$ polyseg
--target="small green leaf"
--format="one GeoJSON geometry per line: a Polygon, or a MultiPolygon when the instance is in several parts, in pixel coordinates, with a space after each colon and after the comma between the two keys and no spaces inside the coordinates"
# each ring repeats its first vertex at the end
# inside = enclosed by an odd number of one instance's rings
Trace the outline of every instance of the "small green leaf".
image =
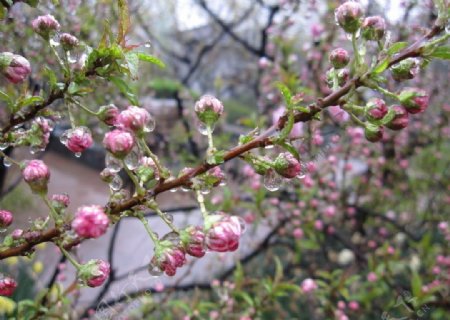
{"type": "Polygon", "coordinates": [[[4,92],[0,90],[0,100],[5,101],[8,105],[8,106],[12,105],[13,101],[9,95],[8,95],[4,92]]]}
{"type": "Polygon", "coordinates": [[[396,42],[389,46],[389,47],[386,52],[388,56],[391,56],[398,52],[407,46],[409,44],[406,42],[396,42]]]}
{"type": "Polygon", "coordinates": [[[128,52],[130,53],[125,54],[125,59],[127,63],[128,67],[128,70],[132,79],[135,80],[138,78],[138,74],[139,68],[138,70],[139,64],[139,59],[137,54],[133,52],[128,52]]]}
{"type": "Polygon", "coordinates": [[[275,84],[278,89],[282,95],[284,99],[288,109],[290,109],[293,107],[292,100],[292,94],[288,87],[284,84],[280,82],[278,82],[275,84]]]}
{"type": "Polygon", "coordinates": [[[164,62],[154,56],[145,53],[139,52],[137,53],[136,53],[139,59],[140,60],[142,61],[151,63],[156,65],[161,68],[165,68],[166,66],[164,62]]]}
{"type": "Polygon", "coordinates": [[[372,74],[378,75],[379,74],[386,70],[389,64],[389,58],[388,60],[387,58],[383,60],[373,69],[372,74]]]}
{"type": "Polygon", "coordinates": [[[213,165],[215,165],[220,164],[224,162],[224,159],[225,151],[221,150],[222,151],[217,151],[213,153],[207,157],[207,163],[213,165]]]}
{"type": "Polygon", "coordinates": [[[118,1],[119,13],[119,22],[117,39],[117,43],[123,46],[125,45],[125,38],[129,30],[130,25],[130,21],[128,5],[127,0],[120,0],[118,1]]]}
{"type": "Polygon", "coordinates": [[[439,47],[434,50],[429,56],[436,58],[447,60],[450,60],[450,47],[448,46],[442,46],[444,47],[439,47]]]}
{"type": "Polygon", "coordinates": [[[413,271],[411,280],[411,284],[412,292],[414,297],[419,297],[421,296],[422,288],[422,281],[419,274],[415,271],[413,271]]]}
{"type": "Polygon", "coordinates": [[[275,273],[274,282],[280,282],[283,277],[283,268],[282,264],[280,260],[277,256],[274,257],[276,268],[275,273]]]}

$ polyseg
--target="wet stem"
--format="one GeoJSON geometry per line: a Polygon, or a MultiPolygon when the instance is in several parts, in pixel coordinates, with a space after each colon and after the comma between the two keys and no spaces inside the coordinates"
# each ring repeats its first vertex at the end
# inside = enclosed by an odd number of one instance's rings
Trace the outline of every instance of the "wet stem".
{"type": "Polygon", "coordinates": [[[167,215],[160,210],[159,207],[156,206],[153,208],[157,214],[172,230],[173,231],[178,234],[180,233],[176,226],[167,218],[167,215]]]}
{"type": "Polygon", "coordinates": [[[97,113],[91,110],[78,101],[74,99],[70,99],[69,101],[75,104],[81,108],[88,113],[92,115],[97,116],[100,114],[98,113],[97,113]]]}
{"type": "Polygon", "coordinates": [[[135,186],[136,192],[138,195],[142,195],[146,192],[145,191],[140,185],[139,182],[136,177],[133,173],[127,166],[124,160],[122,160],[122,163],[123,167],[130,178],[133,182],[135,186]]]}
{"type": "Polygon", "coordinates": [[[157,168],[159,175],[161,183],[164,179],[164,172],[159,160],[155,154],[151,151],[143,137],[142,137],[138,139],[138,143],[141,147],[153,161],[155,164],[157,168]]]}
{"type": "Polygon", "coordinates": [[[204,219],[206,219],[208,215],[208,211],[207,211],[204,203],[204,199],[203,195],[200,190],[196,190],[196,194],[198,203],[199,203],[201,212],[204,219]]]}
{"type": "Polygon", "coordinates": [[[81,265],[74,259],[70,253],[66,251],[62,245],[59,246],[59,247],[61,251],[67,259],[71,262],[74,267],[78,270],[81,268],[81,265]]]}
{"type": "Polygon", "coordinates": [[[0,157],[4,157],[3,158],[8,160],[10,162],[16,165],[20,168],[20,163],[16,161],[10,157],[5,154],[4,152],[0,151],[0,157]]]}
{"type": "Polygon", "coordinates": [[[67,67],[65,63],[64,63],[56,50],[55,46],[50,43],[49,44],[49,45],[58,62],[58,63],[60,66],[64,71],[64,73],[69,73],[69,71],[67,70],[71,69],[67,67]]]}
{"type": "Polygon", "coordinates": [[[151,229],[146,218],[140,213],[138,216],[139,220],[141,221],[154,244],[156,245],[158,242],[159,241],[157,236],[151,229]]]}
{"type": "Polygon", "coordinates": [[[373,85],[373,89],[374,89],[378,91],[386,96],[387,96],[395,100],[398,100],[398,96],[395,94],[375,84],[373,85]]]}
{"type": "Polygon", "coordinates": [[[50,210],[50,214],[52,217],[55,223],[57,226],[58,214],[48,199],[46,194],[42,194],[41,196],[43,200],[49,209],[50,210]]]}
{"type": "Polygon", "coordinates": [[[356,32],[352,34],[352,43],[355,59],[355,68],[357,71],[360,65],[360,60],[359,51],[357,47],[357,45],[356,32]]]}
{"type": "Polygon", "coordinates": [[[208,150],[214,150],[214,147],[212,134],[212,130],[210,125],[207,125],[206,128],[208,140],[208,150]]]}

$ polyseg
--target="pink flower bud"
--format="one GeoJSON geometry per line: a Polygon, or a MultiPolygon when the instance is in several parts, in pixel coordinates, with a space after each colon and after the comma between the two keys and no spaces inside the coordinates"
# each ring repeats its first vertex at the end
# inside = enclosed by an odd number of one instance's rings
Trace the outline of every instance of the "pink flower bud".
{"type": "Polygon", "coordinates": [[[348,305],[350,310],[357,311],[359,308],[359,303],[356,301],[350,301],[348,305]]]}
{"type": "Polygon", "coordinates": [[[80,154],[86,149],[90,147],[93,143],[91,132],[87,127],[83,126],[68,130],[63,133],[62,139],[65,143],[66,147],[72,152],[76,154],[80,154]]]}
{"type": "Polygon", "coordinates": [[[104,209],[98,205],[93,205],[89,206],[84,206],[79,208],[75,214],[75,218],[72,222],[72,228],[76,233],[79,237],[90,238],[97,238],[105,233],[109,225],[109,220],[108,216],[104,213],[104,209]]]}
{"type": "Polygon", "coordinates": [[[368,121],[373,122],[377,122],[375,121],[380,120],[388,113],[388,109],[386,104],[384,100],[378,98],[374,98],[369,101],[366,106],[365,113],[366,116],[368,121]]]}
{"type": "Polygon", "coordinates": [[[302,229],[300,228],[295,228],[292,233],[292,235],[293,235],[295,239],[302,239],[304,235],[304,233],[302,229]]]}
{"type": "Polygon", "coordinates": [[[106,124],[110,126],[113,126],[116,122],[116,120],[119,114],[119,109],[113,104],[109,104],[111,105],[103,106],[99,109],[99,113],[98,118],[106,124]]]}
{"type": "Polygon", "coordinates": [[[174,276],[176,273],[176,269],[181,267],[185,264],[186,260],[184,251],[180,248],[174,245],[168,241],[160,241],[155,248],[155,254],[151,260],[150,269],[152,269],[155,267],[165,273],[169,276],[174,276]]]}
{"type": "Polygon", "coordinates": [[[362,7],[358,2],[348,1],[343,4],[336,9],[335,13],[335,17],[337,22],[342,28],[345,32],[350,33],[354,33],[359,29],[361,22],[360,20],[363,15],[363,11],[362,7]]]}
{"type": "Polygon", "coordinates": [[[365,18],[362,24],[361,28],[362,32],[362,36],[367,40],[377,41],[383,38],[386,28],[386,24],[384,18],[383,18],[379,16],[371,16],[373,17],[369,17],[365,18]]]}
{"type": "Polygon", "coordinates": [[[346,50],[341,48],[337,48],[332,51],[329,56],[329,60],[332,66],[336,69],[340,69],[346,66],[350,60],[350,58],[349,54],[346,50]]]}
{"type": "Polygon", "coordinates": [[[203,95],[195,104],[194,109],[196,114],[200,121],[208,125],[213,125],[220,117],[223,113],[224,108],[222,102],[215,97],[210,95],[203,95]]]}
{"type": "Polygon", "coordinates": [[[35,32],[43,37],[43,38],[48,40],[50,36],[51,35],[60,29],[60,25],[56,19],[52,15],[48,14],[46,15],[37,17],[37,18],[32,21],[32,27],[35,32]]]}
{"type": "Polygon", "coordinates": [[[11,212],[6,210],[0,210],[0,228],[2,228],[2,229],[7,227],[10,226],[13,221],[13,216],[11,212]]]}
{"type": "Polygon", "coordinates": [[[370,282],[374,282],[378,280],[378,278],[376,274],[374,272],[370,272],[367,277],[367,280],[370,282]]]}
{"type": "Polygon", "coordinates": [[[39,160],[32,160],[25,163],[25,167],[22,171],[22,175],[24,179],[29,185],[33,192],[38,193],[47,193],[47,188],[48,182],[50,178],[50,172],[48,168],[43,161],[39,160]]]}
{"type": "Polygon", "coordinates": [[[209,170],[208,171],[205,176],[205,179],[211,186],[216,187],[220,185],[225,179],[225,175],[223,171],[222,171],[220,167],[216,166],[209,170]]]}
{"type": "Polygon", "coordinates": [[[74,36],[68,33],[62,33],[60,37],[60,41],[62,46],[65,51],[69,51],[78,46],[79,44],[79,40],[74,36]]]}
{"type": "Polygon", "coordinates": [[[181,241],[186,252],[188,254],[195,257],[202,257],[206,254],[204,243],[205,239],[205,235],[202,229],[203,228],[190,226],[181,232],[180,237],[181,241]]]}
{"type": "Polygon", "coordinates": [[[15,229],[11,234],[11,235],[14,241],[15,240],[19,240],[22,236],[24,232],[22,229],[15,229]]]}
{"type": "Polygon", "coordinates": [[[429,97],[427,93],[423,90],[418,88],[413,88],[409,87],[402,90],[399,95],[399,99],[401,103],[409,113],[414,114],[423,112],[427,109],[429,101],[429,97]]]}
{"type": "Polygon", "coordinates": [[[350,117],[348,113],[339,106],[330,106],[328,109],[329,112],[331,116],[335,121],[339,123],[343,123],[348,121],[350,117]]]}
{"type": "Polygon", "coordinates": [[[230,216],[223,214],[209,215],[205,221],[206,236],[205,241],[207,248],[213,251],[219,252],[236,251],[239,245],[239,240],[243,230],[242,226],[246,224],[242,219],[236,216],[230,216]]]}
{"type": "Polygon", "coordinates": [[[78,271],[78,279],[84,284],[90,287],[97,287],[102,285],[108,277],[110,273],[110,265],[108,262],[98,259],[93,259],[86,263],[82,265],[78,271]]]}
{"type": "Polygon", "coordinates": [[[4,278],[0,279],[0,296],[11,296],[14,292],[17,286],[17,284],[15,280],[9,277],[2,277],[4,278]]]}
{"type": "Polygon", "coordinates": [[[54,194],[51,199],[55,207],[66,208],[68,207],[70,203],[70,199],[68,195],[66,194],[54,194]]]}
{"type": "Polygon", "coordinates": [[[280,154],[279,155],[274,161],[273,163],[275,171],[282,176],[289,179],[293,178],[300,174],[302,170],[302,167],[299,161],[289,152],[285,152],[280,154]]]}
{"type": "Polygon", "coordinates": [[[130,106],[125,110],[124,110],[117,116],[115,125],[119,128],[137,133],[138,134],[145,132],[151,132],[154,128],[154,121],[152,117],[149,112],[145,109],[140,107],[134,106],[130,106]]]}
{"type": "Polygon", "coordinates": [[[0,65],[3,74],[10,83],[17,84],[23,82],[26,78],[31,72],[31,68],[30,64],[28,60],[22,56],[8,52],[0,53],[0,62],[3,61],[6,63],[5,65],[1,64],[0,65]]]}
{"type": "Polygon", "coordinates": [[[409,122],[409,115],[407,111],[403,106],[399,105],[395,105],[390,108],[395,111],[395,115],[394,117],[390,122],[386,123],[386,127],[392,130],[400,130],[407,127],[409,122]]]}
{"type": "Polygon", "coordinates": [[[381,126],[374,125],[369,123],[367,123],[364,132],[365,136],[368,141],[372,142],[376,142],[380,141],[383,137],[384,128],[381,126]]]}
{"type": "Polygon", "coordinates": [[[307,278],[303,280],[301,284],[301,288],[304,293],[310,293],[316,290],[318,287],[316,283],[313,279],[309,278],[307,278]]]}
{"type": "Polygon", "coordinates": [[[106,133],[104,138],[103,143],[106,149],[114,155],[115,157],[122,158],[124,157],[131,151],[135,144],[135,139],[133,135],[129,132],[117,129],[110,132],[106,133]]]}

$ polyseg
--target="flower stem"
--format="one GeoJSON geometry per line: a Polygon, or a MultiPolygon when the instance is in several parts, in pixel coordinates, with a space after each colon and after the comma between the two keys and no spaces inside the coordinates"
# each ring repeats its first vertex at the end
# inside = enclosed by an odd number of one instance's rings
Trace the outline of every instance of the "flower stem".
{"type": "Polygon", "coordinates": [[[91,110],[85,106],[80,102],[74,99],[70,99],[70,101],[78,106],[88,113],[95,116],[98,116],[99,113],[95,112],[91,110]]]}
{"type": "Polygon", "coordinates": [[[4,152],[0,151],[0,157],[4,157],[3,158],[8,160],[10,162],[16,165],[20,168],[20,163],[16,161],[12,158],[5,154],[4,152]]]}
{"type": "Polygon", "coordinates": [[[398,96],[395,94],[383,88],[376,84],[373,84],[373,89],[374,89],[387,96],[393,99],[398,100],[398,96]]]}
{"type": "Polygon", "coordinates": [[[355,59],[355,69],[358,69],[360,65],[360,61],[359,50],[357,49],[357,45],[356,32],[352,34],[352,43],[355,59]]]}
{"type": "Polygon", "coordinates": [[[207,124],[206,129],[208,140],[208,150],[213,150],[214,148],[214,146],[212,134],[212,130],[210,125],[208,125],[207,124]]]}
{"type": "Polygon", "coordinates": [[[41,194],[41,197],[47,206],[50,210],[50,214],[52,217],[55,223],[56,226],[57,224],[58,218],[58,214],[50,202],[46,194],[41,194]]]}
{"type": "Polygon", "coordinates": [[[166,214],[161,211],[157,205],[155,205],[152,209],[156,212],[159,217],[169,226],[172,230],[173,231],[178,234],[180,233],[176,226],[168,219],[166,214]]]}
{"type": "Polygon", "coordinates": [[[142,214],[143,213],[139,213],[138,216],[139,220],[141,221],[150,237],[154,243],[156,245],[158,242],[159,241],[157,236],[150,228],[148,222],[142,214]]]}
{"type": "Polygon", "coordinates": [[[138,144],[144,149],[148,156],[152,159],[156,166],[159,174],[160,180],[161,181],[163,181],[165,176],[164,171],[157,157],[150,149],[144,139],[145,138],[139,138],[138,140],[138,144]]]}
{"type": "Polygon", "coordinates": [[[59,247],[61,251],[67,259],[71,262],[74,267],[78,270],[82,267],[81,266],[70,254],[70,253],[66,251],[62,245],[59,247]]]}
{"type": "Polygon", "coordinates": [[[198,191],[198,189],[194,191],[196,191],[196,195],[198,203],[199,203],[201,212],[204,219],[208,216],[208,211],[207,211],[204,203],[204,199],[203,195],[199,189],[198,191]]]}
{"type": "Polygon", "coordinates": [[[124,160],[122,160],[122,164],[126,172],[130,178],[133,182],[135,186],[136,192],[138,195],[142,195],[146,192],[145,191],[140,185],[139,182],[136,177],[133,173],[127,166],[124,160]]]}

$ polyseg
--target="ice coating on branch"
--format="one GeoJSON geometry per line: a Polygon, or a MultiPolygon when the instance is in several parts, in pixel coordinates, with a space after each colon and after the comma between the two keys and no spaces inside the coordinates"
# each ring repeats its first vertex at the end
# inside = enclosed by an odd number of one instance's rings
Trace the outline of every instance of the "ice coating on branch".
{"type": "Polygon", "coordinates": [[[75,214],[75,218],[72,222],[72,228],[78,236],[85,238],[97,238],[104,234],[108,227],[110,222],[108,217],[105,213],[103,207],[96,205],[92,205],[90,206],[83,206],[79,208],[75,214]]]}

